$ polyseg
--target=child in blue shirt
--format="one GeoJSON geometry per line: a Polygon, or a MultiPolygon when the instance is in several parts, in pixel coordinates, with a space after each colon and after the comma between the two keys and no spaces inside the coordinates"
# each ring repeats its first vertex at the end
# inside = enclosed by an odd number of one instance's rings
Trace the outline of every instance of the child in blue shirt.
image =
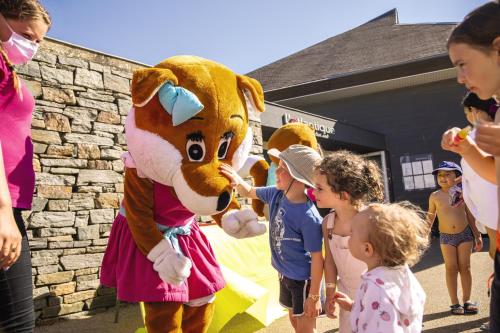
{"type": "Polygon", "coordinates": [[[307,186],[313,187],[312,183],[314,167],[321,159],[320,155],[314,150],[306,146],[300,145],[293,145],[281,152],[275,149],[270,149],[267,153],[280,159],[276,174],[276,185],[272,186],[256,188],[247,183],[228,165],[221,166],[221,172],[228,177],[242,196],[261,200],[270,206],[270,242],[272,257],[272,265],[279,272],[280,282],[280,303],[289,310],[290,321],[296,332],[315,332],[316,318],[321,311],[320,296],[320,289],[323,267],[321,217],[313,203],[308,198],[305,191],[307,186]]]}

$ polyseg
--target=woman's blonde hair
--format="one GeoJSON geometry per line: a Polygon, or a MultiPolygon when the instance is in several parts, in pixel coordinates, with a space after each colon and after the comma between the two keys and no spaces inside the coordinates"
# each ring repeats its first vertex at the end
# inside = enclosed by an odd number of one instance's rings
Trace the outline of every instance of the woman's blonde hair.
{"type": "Polygon", "coordinates": [[[349,194],[352,206],[360,207],[367,202],[384,200],[382,178],[380,169],[376,163],[361,156],[345,150],[341,150],[332,153],[325,157],[320,164],[316,167],[316,171],[326,176],[327,181],[333,192],[338,193],[344,192],[349,194]]]}
{"type": "Polygon", "coordinates": [[[52,23],[49,15],[45,8],[42,6],[38,0],[0,0],[0,13],[6,18],[16,20],[32,20],[39,19],[43,21],[49,28],[52,23]]]}
{"type": "MultiPolygon", "coordinates": [[[[19,20],[23,21],[28,20],[41,20],[50,28],[52,22],[48,13],[38,0],[0,0],[0,12],[6,19],[19,20]]],[[[13,75],[13,84],[15,89],[19,94],[20,88],[20,81],[11,62],[3,48],[0,48],[0,53],[13,75]]]]}
{"type": "Polygon", "coordinates": [[[422,255],[429,246],[429,226],[424,217],[425,215],[423,211],[406,200],[405,202],[386,204],[370,204],[366,209],[369,219],[368,241],[372,244],[376,253],[381,257],[381,265],[391,267],[406,264],[411,266],[417,263],[422,255]]]}

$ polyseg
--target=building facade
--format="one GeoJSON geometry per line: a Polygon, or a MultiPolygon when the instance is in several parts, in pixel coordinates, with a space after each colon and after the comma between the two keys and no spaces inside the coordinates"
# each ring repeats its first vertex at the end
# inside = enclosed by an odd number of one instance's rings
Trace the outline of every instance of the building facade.
{"type": "MultiPolygon", "coordinates": [[[[464,88],[456,82],[456,73],[447,55],[446,40],[455,24],[451,23],[406,25],[398,23],[397,10],[392,10],[356,28],[312,46],[247,74],[261,81],[264,88],[266,100],[284,107],[304,111],[311,116],[336,122],[337,131],[321,144],[334,149],[348,149],[378,160],[383,169],[390,200],[408,200],[426,209],[430,192],[436,189],[436,182],[431,172],[442,159],[458,162],[458,155],[443,151],[440,146],[441,136],[444,131],[453,126],[464,127],[466,122],[460,102],[465,92],[464,88]],[[373,139],[368,139],[369,144],[358,144],[367,132],[376,133],[383,143],[373,139]],[[359,130],[346,138],[339,124],[359,130]]],[[[263,121],[263,134],[266,139],[266,121],[263,121]]]]}

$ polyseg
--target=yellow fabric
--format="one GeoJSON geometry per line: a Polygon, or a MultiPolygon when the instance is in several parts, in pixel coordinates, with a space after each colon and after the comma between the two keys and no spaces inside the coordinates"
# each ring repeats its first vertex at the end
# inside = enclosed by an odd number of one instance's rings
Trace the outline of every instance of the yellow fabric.
{"type": "MultiPolygon", "coordinates": [[[[261,328],[267,326],[280,317],[287,314],[284,308],[279,305],[279,285],[277,272],[271,265],[271,257],[268,232],[260,236],[246,239],[236,239],[226,234],[220,227],[214,225],[201,228],[210,242],[220,265],[227,284],[225,288],[216,294],[215,307],[215,314],[207,333],[216,333],[222,331],[226,333],[240,333],[253,332],[256,325],[240,325],[236,328],[231,327],[231,319],[241,314],[245,314],[241,320],[256,321],[261,328]]],[[[145,328],[139,328],[135,333],[146,333],[145,328]]],[[[141,310],[144,320],[144,311],[141,303],[141,310]]]]}
{"type": "MultiPolygon", "coordinates": [[[[224,289],[216,294],[216,305],[214,318],[208,332],[213,333],[218,332],[223,328],[225,332],[232,332],[231,327],[224,327],[236,314],[246,313],[259,322],[263,327],[268,325],[278,318],[286,314],[283,307],[279,303],[279,290],[278,273],[271,265],[271,257],[268,232],[260,236],[244,239],[236,239],[228,235],[220,228],[215,225],[201,228],[210,242],[223,272],[227,285],[224,289]]],[[[240,326],[238,332],[245,333],[240,326]]],[[[245,332],[252,332],[252,329],[245,332]]]]}

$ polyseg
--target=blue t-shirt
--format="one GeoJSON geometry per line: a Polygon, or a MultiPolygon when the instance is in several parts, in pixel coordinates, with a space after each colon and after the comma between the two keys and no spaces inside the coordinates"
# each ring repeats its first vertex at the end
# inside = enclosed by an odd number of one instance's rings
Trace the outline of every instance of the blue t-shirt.
{"type": "Polygon", "coordinates": [[[323,238],[321,225],[322,219],[314,204],[310,201],[303,203],[292,203],[288,201],[283,191],[279,190],[274,186],[256,188],[256,193],[259,199],[268,204],[270,209],[270,243],[272,258],[272,266],[281,274],[291,279],[298,280],[306,280],[310,278],[311,272],[311,257],[310,252],[315,252],[322,251],[322,242],[323,238]]]}

